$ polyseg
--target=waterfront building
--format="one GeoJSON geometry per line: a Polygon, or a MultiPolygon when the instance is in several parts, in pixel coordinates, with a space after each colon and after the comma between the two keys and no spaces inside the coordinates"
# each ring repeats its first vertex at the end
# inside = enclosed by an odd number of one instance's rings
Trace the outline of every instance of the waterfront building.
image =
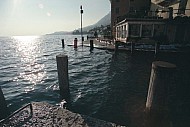
{"type": "Polygon", "coordinates": [[[175,18],[177,16],[181,15],[190,16],[190,0],[151,0],[152,4],[151,5],[151,10],[153,11],[157,11],[156,15],[160,17],[167,18],[169,18],[169,9],[172,9],[173,11],[173,15],[171,16],[175,18]]]}
{"type": "Polygon", "coordinates": [[[117,40],[125,43],[133,41],[133,42],[140,43],[159,42],[162,44],[171,44],[176,43],[181,44],[185,44],[189,43],[190,39],[189,32],[190,34],[190,18],[184,17],[183,18],[167,19],[147,19],[127,18],[124,20],[116,24],[116,35],[115,39],[117,40]]]}
{"type": "Polygon", "coordinates": [[[158,42],[165,44],[171,44],[176,43],[185,44],[189,43],[190,39],[189,32],[190,34],[190,26],[189,9],[189,2],[190,0],[180,0],[182,1],[174,0],[152,0],[151,3],[152,1],[149,11],[145,8],[142,10],[133,11],[129,10],[129,12],[125,15],[118,17],[117,18],[116,23],[115,21],[112,28],[114,32],[111,34],[113,34],[115,39],[122,42],[128,42],[132,41],[138,43],[144,42],[143,39],[146,42],[158,42]]]}
{"type": "Polygon", "coordinates": [[[112,36],[115,37],[115,27],[116,23],[122,21],[127,16],[132,16],[137,15],[137,11],[138,12],[142,12],[140,13],[142,14],[138,13],[140,15],[144,15],[147,13],[144,11],[149,10],[150,10],[150,5],[151,1],[149,0],[110,0],[111,4],[111,24],[112,32],[112,36]]]}
{"type": "Polygon", "coordinates": [[[160,39],[161,35],[162,37],[164,33],[165,35],[165,20],[159,19],[149,19],[143,18],[145,19],[131,18],[126,18],[126,19],[116,24],[116,36],[115,38],[121,42],[132,42],[130,41],[136,42],[136,43],[140,41],[142,42],[144,38],[144,42],[142,43],[153,41],[157,39],[160,39]]]}

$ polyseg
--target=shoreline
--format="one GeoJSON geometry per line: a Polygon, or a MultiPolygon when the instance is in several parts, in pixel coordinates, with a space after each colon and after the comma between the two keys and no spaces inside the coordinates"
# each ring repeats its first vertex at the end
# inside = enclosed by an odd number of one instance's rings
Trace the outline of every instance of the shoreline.
{"type": "MultiPolygon", "coordinates": [[[[109,40],[105,41],[106,40],[101,40],[97,41],[99,40],[92,38],[94,39],[89,39],[83,42],[83,43],[85,47],[90,47],[90,40],[93,40],[94,46],[94,48],[98,49],[103,50],[115,51],[115,45],[113,43],[109,43],[109,40]]],[[[160,45],[161,49],[160,47],[159,52],[164,53],[189,53],[190,51],[190,46],[187,46],[183,47],[180,45],[178,45],[179,48],[176,48],[176,46],[172,44],[173,45],[160,45]],[[182,48],[187,48],[186,50],[180,49],[180,46],[182,48]]],[[[155,52],[155,49],[153,45],[152,44],[148,44],[142,43],[143,44],[138,43],[135,49],[135,51],[140,52],[155,52]]],[[[131,51],[131,46],[124,46],[123,44],[119,46],[118,47],[118,51],[124,51],[128,52],[131,51]]]]}

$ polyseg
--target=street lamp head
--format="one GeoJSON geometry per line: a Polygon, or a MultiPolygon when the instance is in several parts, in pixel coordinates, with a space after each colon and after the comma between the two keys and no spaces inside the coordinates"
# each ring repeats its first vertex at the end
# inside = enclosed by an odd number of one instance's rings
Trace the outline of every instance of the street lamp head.
{"type": "Polygon", "coordinates": [[[80,6],[80,10],[81,8],[80,13],[83,14],[82,5],[80,6]]]}

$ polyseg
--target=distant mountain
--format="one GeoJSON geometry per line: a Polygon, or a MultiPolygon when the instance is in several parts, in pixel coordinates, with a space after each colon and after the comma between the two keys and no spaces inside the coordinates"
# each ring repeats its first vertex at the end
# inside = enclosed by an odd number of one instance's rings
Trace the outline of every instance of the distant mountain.
{"type": "MultiPolygon", "coordinates": [[[[100,27],[101,25],[106,26],[111,24],[111,12],[108,13],[108,14],[101,19],[96,23],[92,25],[84,27],[83,26],[83,31],[88,31],[96,27],[100,27]]],[[[81,28],[77,29],[80,30],[80,29],[81,28]]]]}
{"type": "Polygon", "coordinates": [[[72,32],[66,31],[58,31],[53,33],[47,34],[45,35],[63,35],[72,34],[72,32]]]}
{"type": "MultiPolygon", "coordinates": [[[[95,24],[84,27],[83,26],[83,31],[88,31],[96,27],[100,27],[101,25],[106,26],[111,24],[111,12],[108,13],[108,14],[101,19],[96,23],[95,24]]],[[[68,34],[72,34],[72,30],[71,32],[65,31],[60,31],[56,32],[48,34],[46,35],[62,35],[65,34],[63,35],[68,34]]],[[[79,28],[76,30],[80,31],[80,28],[79,28]]]]}

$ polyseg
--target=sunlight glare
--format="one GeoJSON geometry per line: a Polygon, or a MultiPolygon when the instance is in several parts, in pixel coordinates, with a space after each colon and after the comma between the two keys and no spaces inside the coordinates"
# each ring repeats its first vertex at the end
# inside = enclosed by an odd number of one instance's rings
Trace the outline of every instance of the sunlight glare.
{"type": "Polygon", "coordinates": [[[15,47],[16,51],[20,58],[22,65],[21,67],[20,67],[22,71],[21,70],[19,77],[18,75],[17,79],[21,79],[24,81],[29,83],[33,85],[34,86],[27,86],[25,90],[27,90],[24,92],[28,92],[32,90],[33,90],[35,84],[36,85],[38,83],[42,83],[43,78],[45,77],[46,73],[44,70],[44,66],[46,66],[42,63],[38,63],[38,60],[37,60],[39,56],[38,55],[41,51],[40,45],[40,41],[38,40],[39,36],[13,36],[14,41],[15,43],[15,47]]]}
{"type": "Polygon", "coordinates": [[[21,3],[22,0],[13,0],[13,5],[11,13],[11,15],[14,15],[15,12],[21,3]]]}
{"type": "Polygon", "coordinates": [[[22,0],[13,0],[14,5],[16,5],[20,4],[22,0]]]}
{"type": "Polygon", "coordinates": [[[14,39],[18,41],[23,43],[23,42],[25,43],[28,42],[26,43],[34,41],[36,39],[40,37],[38,36],[13,36],[14,39]]]}

